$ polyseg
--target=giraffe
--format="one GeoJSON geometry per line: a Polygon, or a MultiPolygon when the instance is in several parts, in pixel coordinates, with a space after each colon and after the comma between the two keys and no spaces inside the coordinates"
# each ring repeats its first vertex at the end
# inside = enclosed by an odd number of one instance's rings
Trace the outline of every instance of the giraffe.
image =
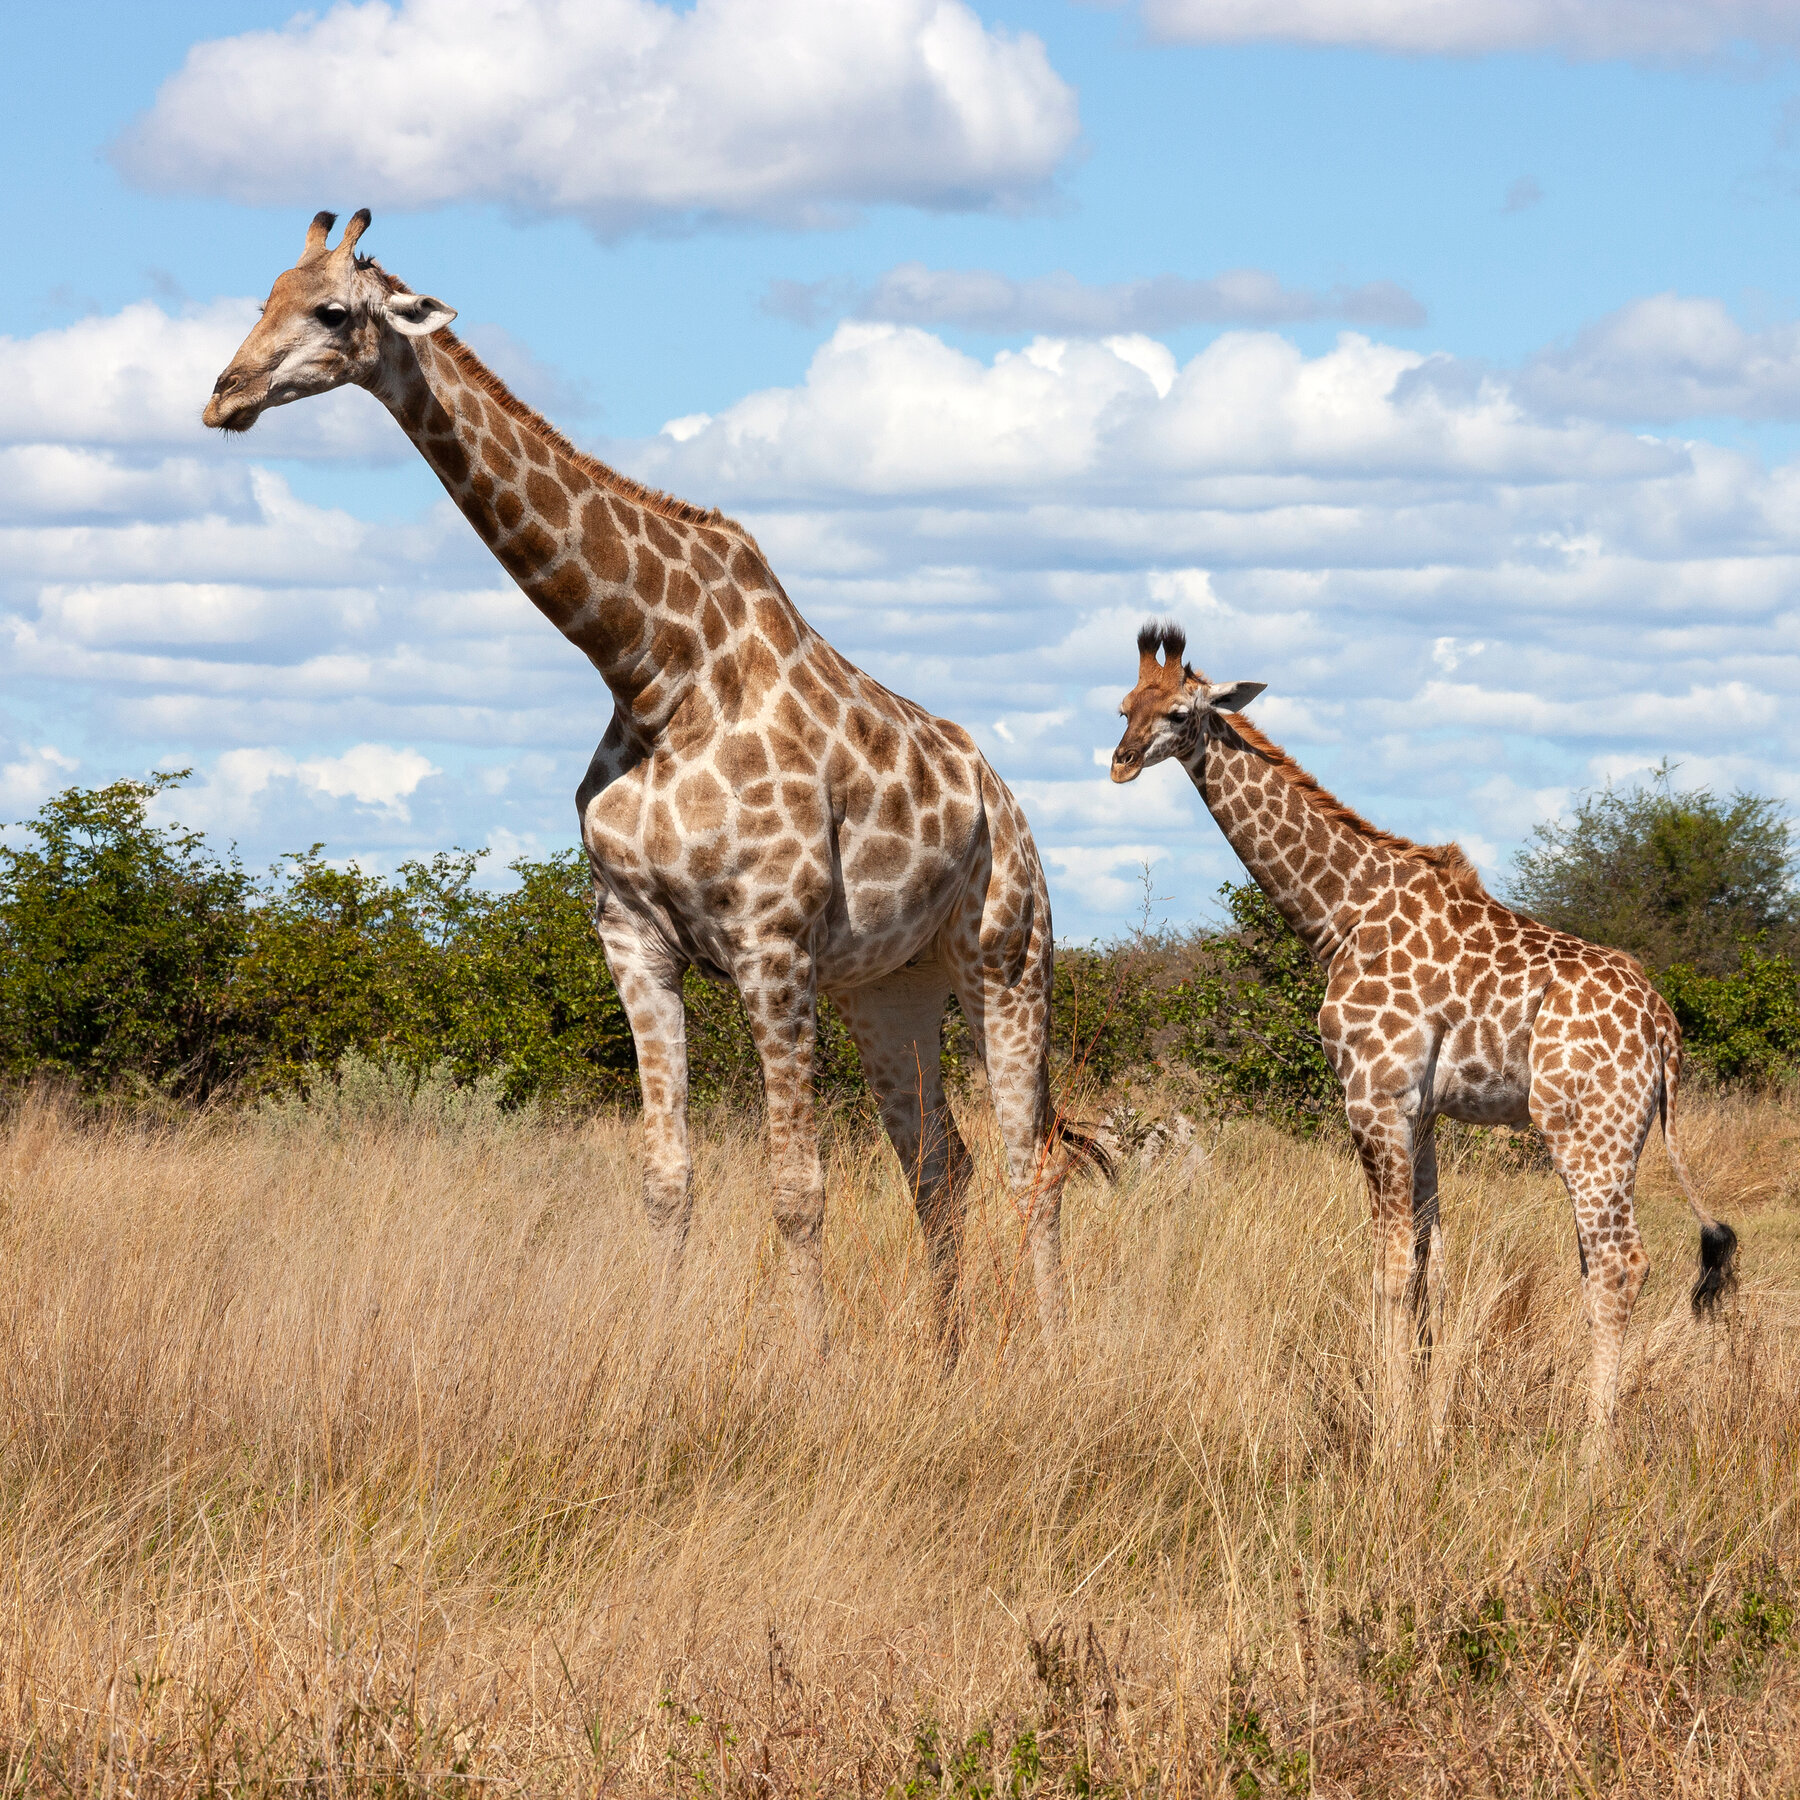
{"type": "Polygon", "coordinates": [[[1439,1116],[1486,1124],[1537,1125],[1573,1204],[1584,1308],[1591,1335],[1589,1417],[1596,1441],[1612,1420],[1625,1328],[1649,1264],[1634,1219],[1635,1167],[1659,1114],[1671,1166],[1700,1226],[1700,1268],[1690,1296],[1696,1314],[1712,1309],[1734,1281],[1735,1232],[1703,1209],[1678,1144],[1675,1117],[1683,1048],[1678,1022],[1634,957],[1546,927],[1492,899],[1457,845],[1423,846],[1373,826],[1335,798],[1240,713],[1266,683],[1214,683],[1185,662],[1186,634],[1171,624],[1139,631],[1139,680],[1120,705],[1127,724],[1111,763],[1111,780],[1124,784],[1167,757],[1178,758],[1245,868],[1329,973],[1318,1029],[1339,1082],[1372,1201],[1377,1362],[1391,1404],[1416,1351],[1427,1357],[1443,1258],[1434,1131],[1439,1116]]]}
{"type": "Polygon", "coordinates": [[[1068,1309],[1060,1253],[1060,1194],[1073,1158],[1098,1152],[1051,1104],[1047,1054],[1053,928],[1043,872],[1022,811],[964,730],[891,693],[840,655],[798,614],[748,530],[719,513],[664,496],[578,451],[447,331],[454,309],[410,289],[355,249],[371,218],[362,209],[331,248],[332,213],[315,216],[298,263],[276,277],[260,320],[219,378],[202,417],[207,425],[243,433],[268,409],[353,383],[382,401],[517,586],[597,669],[613,695],[613,714],[575,795],[598,933],[634,1037],[642,1095],[645,1204],[667,1293],[681,1262],[693,1212],[682,977],[689,968],[739,987],[763,1072],[775,1218],[784,1244],[800,1342],[819,1357],[827,1350],[822,1245],[825,1196],[812,1094],[817,995],[830,994],[852,1035],[921,1220],[940,1347],[950,1363],[960,1347],[956,1285],[970,1159],[944,1096],[939,1033],[948,996],[958,997],[988,1082],[1031,1255],[1044,1339],[1061,1339],[1068,1309]]]}

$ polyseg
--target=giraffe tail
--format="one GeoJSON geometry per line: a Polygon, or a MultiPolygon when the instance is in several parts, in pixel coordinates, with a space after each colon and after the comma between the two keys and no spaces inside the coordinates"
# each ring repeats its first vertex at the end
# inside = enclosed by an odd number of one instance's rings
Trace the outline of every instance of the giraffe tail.
{"type": "Polygon", "coordinates": [[[1067,1148],[1074,1157],[1089,1164],[1109,1183],[1115,1179],[1116,1172],[1113,1158],[1100,1142],[1094,1129],[1068,1120],[1058,1115],[1052,1126],[1051,1141],[1067,1148]]]}
{"type": "Polygon", "coordinates": [[[1659,1106],[1666,1152],[1679,1185],[1700,1226],[1699,1271],[1689,1297],[1694,1315],[1712,1314],[1721,1300],[1737,1287],[1736,1258],[1738,1239],[1733,1227],[1709,1213],[1699,1199],[1697,1189],[1680,1148],[1676,1124],[1676,1108],[1682,1052],[1678,1031],[1672,1042],[1664,1041],[1659,1106]]]}

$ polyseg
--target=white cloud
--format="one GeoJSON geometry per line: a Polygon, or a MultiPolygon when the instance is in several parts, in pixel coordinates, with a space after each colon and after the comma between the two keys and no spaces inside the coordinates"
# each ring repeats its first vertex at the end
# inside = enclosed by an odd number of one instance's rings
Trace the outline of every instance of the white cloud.
{"type": "Polygon", "coordinates": [[[456,201],[493,201],[524,212],[578,217],[603,235],[669,219],[753,219],[812,225],[837,222],[861,206],[889,202],[952,210],[1014,204],[1041,193],[1079,130],[1074,93],[1051,68],[1039,38],[987,28],[962,0],[700,0],[690,8],[644,0],[516,0],[502,8],[472,0],[372,0],[294,19],[286,28],[200,43],[113,152],[129,177],[153,188],[209,192],[252,204],[316,205],[320,193],[349,193],[376,206],[429,207],[456,201]]]}
{"type": "Polygon", "coordinates": [[[246,471],[195,458],[167,457],[136,465],[111,452],[76,444],[0,445],[0,523],[107,519],[163,519],[244,510],[251,494],[246,471]]]}
{"type": "MultiPolygon", "coordinates": [[[[1190,780],[1180,766],[1171,762],[1146,770],[1132,786],[1129,795],[1109,778],[1047,781],[1015,778],[1012,784],[1032,819],[1046,830],[1063,827],[1115,828],[1122,817],[1129,816],[1135,829],[1183,827],[1192,825],[1197,804],[1190,780]]],[[[1099,766],[1102,754],[1108,764],[1121,727],[1116,718],[1111,721],[1111,741],[1094,746],[1094,762],[1099,766]]],[[[1130,669],[1112,696],[1114,704],[1129,684],[1130,669]]]]}
{"type": "Polygon", "coordinates": [[[1424,325],[1425,309],[1406,289],[1388,280],[1321,290],[1290,288],[1264,270],[1240,269],[1202,280],[1169,274],[1110,285],[1087,283],[1066,272],[1019,281],[992,270],[935,270],[911,261],[890,269],[864,291],[834,283],[774,282],[765,299],[766,309],[808,325],[820,323],[835,309],[865,320],[921,325],[939,324],[1010,334],[1037,331],[1099,336],[1107,333],[1160,332],[1198,324],[1277,324],[1326,319],[1401,328],[1424,325]]]}
{"type": "Polygon", "coordinates": [[[7,816],[4,823],[13,823],[19,817],[34,810],[52,794],[68,786],[80,766],[78,760],[59,751],[55,746],[22,744],[13,759],[0,764],[0,807],[7,816]]]}
{"type": "Polygon", "coordinates": [[[367,619],[371,601],[364,590],[289,590],[246,584],[166,582],[47,585],[39,591],[39,629],[60,639],[85,645],[170,644],[226,645],[262,641],[297,623],[312,631],[367,619]]]}
{"type": "Polygon", "coordinates": [[[1124,844],[1101,848],[1044,844],[1042,857],[1086,908],[1099,915],[1121,920],[1142,910],[1147,892],[1153,909],[1160,898],[1146,887],[1146,871],[1169,854],[1162,845],[1124,844]]]}
{"type": "MultiPolygon", "coordinates": [[[[1216,497],[1238,508],[1277,497],[1243,487],[1246,476],[1274,475],[1289,483],[1280,497],[1297,506],[1344,498],[1294,484],[1293,477],[1324,476],[1351,483],[1414,477],[1436,486],[1452,475],[1534,481],[1657,476],[1684,464],[1683,450],[1578,421],[1545,421],[1529,413],[1498,377],[1473,383],[1411,378],[1430,373],[1426,356],[1346,332],[1330,352],[1311,358],[1274,333],[1224,333],[1177,372],[1166,348],[1139,337],[1104,341],[1041,338],[983,363],[918,328],[847,322],[816,353],[802,386],[755,393],[653,448],[659,480],[680,490],[763,497],[854,491],[872,495],[1002,489],[1076,492],[1090,505],[1103,494],[1129,493],[1137,504],[1200,497],[1208,478],[1240,484],[1216,497]]],[[[1313,511],[1311,530],[1331,530],[1330,515],[1313,511]]]]}
{"type": "Polygon", "coordinates": [[[1790,0],[1527,0],[1143,0],[1143,16],[1152,34],[1166,40],[1199,43],[1281,42],[1345,46],[1411,53],[1470,55],[1501,51],[1552,50],[1575,58],[1654,60],[1715,57],[1743,45],[1790,51],[1800,44],[1800,18],[1790,0]]]}
{"type": "Polygon", "coordinates": [[[356,802],[401,825],[410,821],[409,799],[426,779],[443,772],[418,750],[363,742],[338,755],[299,759],[279,747],[249,747],[223,752],[199,782],[164,795],[157,803],[157,816],[216,831],[240,829],[261,819],[272,787],[288,783],[301,794],[356,802]]]}
{"type": "Polygon", "coordinates": [[[1633,302],[1577,334],[1570,344],[1545,350],[1526,363],[1516,384],[1526,402],[1545,412],[1614,420],[1670,421],[1702,416],[1734,416],[1752,419],[1800,418],[1800,323],[1786,321],[1755,332],[1745,330],[1718,300],[1665,293],[1633,302]]]}
{"type": "MultiPolygon", "coordinates": [[[[200,413],[215,381],[257,318],[256,300],[220,299],[173,317],[151,301],[137,301],[110,315],[97,315],[23,338],[0,337],[0,444],[79,444],[91,446],[182,446],[193,452],[221,441],[200,424],[200,413]]],[[[356,389],[343,389],[301,405],[277,409],[259,426],[256,453],[264,457],[394,457],[411,451],[378,401],[356,389]]]]}

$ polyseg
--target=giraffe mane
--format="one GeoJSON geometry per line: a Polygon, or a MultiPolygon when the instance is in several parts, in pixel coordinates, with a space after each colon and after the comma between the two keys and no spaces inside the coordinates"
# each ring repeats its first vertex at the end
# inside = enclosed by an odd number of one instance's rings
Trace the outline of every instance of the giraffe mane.
{"type": "MultiPolygon", "coordinates": [[[[578,448],[546,418],[518,396],[454,333],[445,329],[435,335],[470,381],[498,404],[505,413],[549,444],[554,451],[618,496],[644,506],[672,521],[722,530],[740,538],[760,558],[762,552],[748,529],[716,508],[708,508],[678,498],[627,475],[578,448]]],[[[414,291],[372,259],[357,258],[357,268],[382,280],[391,292],[406,294],[414,291]]]]}
{"type": "Polygon", "coordinates": [[[1331,793],[1284,750],[1241,713],[1232,716],[1227,724],[1255,753],[1271,764],[1282,777],[1306,795],[1315,809],[1332,822],[1343,824],[1373,845],[1391,852],[1401,861],[1436,870],[1450,887],[1473,894],[1486,895],[1478,873],[1457,842],[1428,846],[1376,826],[1331,793]]]}

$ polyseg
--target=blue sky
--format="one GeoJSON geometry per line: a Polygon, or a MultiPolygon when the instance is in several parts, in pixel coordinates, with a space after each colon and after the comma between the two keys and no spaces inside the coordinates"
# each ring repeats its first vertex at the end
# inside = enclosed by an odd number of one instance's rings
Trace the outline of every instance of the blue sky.
{"type": "Polygon", "coordinates": [[[1155,0],[1116,6],[912,0],[403,2],[294,16],[285,5],[21,6],[9,16],[0,325],[0,818],[20,819],[57,786],[184,764],[197,773],[172,810],[264,860],[315,840],[376,866],[455,842],[509,858],[574,842],[573,789],[611,705],[594,675],[507,584],[384,413],[355,393],[290,409],[227,445],[197,424],[205,392],[316,209],[374,208],[368,250],[460,311],[458,330],[577,439],[623,468],[746,519],[815,624],[890,685],[967,724],[1024,800],[1050,869],[1059,934],[1087,938],[1131,923],[1148,859],[1160,917],[1200,918],[1235,865],[1189,787],[1170,770],[1118,792],[1102,776],[1140,616],[1179,616],[1210,675],[1268,681],[1258,718],[1347,799],[1394,829],[1462,840],[1497,880],[1520,839],[1581,787],[1674,759],[1688,778],[1800,799],[1800,266],[1800,15],[1773,0],[1597,0],[1560,24],[1532,0],[1155,0]]]}

